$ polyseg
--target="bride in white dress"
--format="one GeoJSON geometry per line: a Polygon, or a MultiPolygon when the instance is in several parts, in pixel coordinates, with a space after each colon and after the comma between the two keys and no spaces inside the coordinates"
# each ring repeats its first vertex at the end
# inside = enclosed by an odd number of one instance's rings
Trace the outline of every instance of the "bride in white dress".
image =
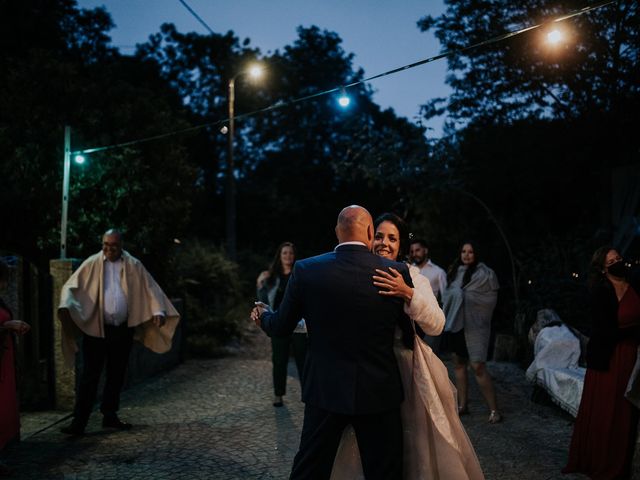
{"type": "MultiPolygon", "coordinates": [[[[478,459],[458,415],[455,387],[449,379],[446,367],[424,342],[417,335],[413,335],[413,349],[406,347],[402,340],[402,334],[398,328],[394,348],[403,384],[405,398],[402,407],[404,480],[447,480],[484,479],[478,459]]],[[[373,277],[374,284],[380,288],[380,294],[404,298],[406,314],[428,335],[439,335],[444,327],[445,317],[434,296],[429,282],[416,267],[409,267],[414,288],[409,288],[395,269],[390,272],[377,271],[377,275],[373,277]]],[[[377,218],[375,224],[374,253],[393,260],[404,258],[401,254],[408,244],[408,232],[405,222],[396,215],[387,213],[377,218]]],[[[345,480],[364,479],[355,433],[352,427],[348,427],[344,432],[334,463],[331,480],[345,480]]]]}

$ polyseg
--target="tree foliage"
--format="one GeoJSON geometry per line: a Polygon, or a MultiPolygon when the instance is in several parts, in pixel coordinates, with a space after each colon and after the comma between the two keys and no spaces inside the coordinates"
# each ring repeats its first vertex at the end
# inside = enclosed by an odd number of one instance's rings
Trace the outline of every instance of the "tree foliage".
{"type": "MultiPolygon", "coordinates": [[[[640,126],[635,112],[640,104],[638,24],[640,19],[637,2],[623,0],[557,24],[549,25],[494,44],[457,53],[449,57],[448,81],[454,92],[448,99],[437,99],[423,106],[427,117],[447,112],[449,120],[447,135],[435,145],[432,160],[440,179],[437,188],[418,193],[414,199],[415,222],[454,256],[463,238],[478,239],[509,290],[510,260],[499,226],[512,246],[516,268],[516,288],[522,293],[520,309],[556,308],[565,318],[582,327],[586,322],[583,303],[584,276],[573,276],[584,271],[591,251],[611,238],[611,171],[613,167],[639,161],[636,131],[640,126]],[[545,40],[551,26],[564,29],[565,39],[553,48],[545,40]]],[[[517,3],[497,0],[449,0],[446,12],[438,18],[427,16],[418,21],[422,31],[433,30],[445,51],[456,50],[508,32],[543,22],[584,6],[581,2],[555,2],[544,0],[517,3]]]]}
{"type": "MultiPolygon", "coordinates": [[[[446,110],[452,119],[465,123],[476,120],[501,122],[514,119],[555,117],[567,119],[605,115],[629,122],[633,111],[637,110],[640,85],[637,80],[640,72],[638,63],[640,8],[635,0],[622,0],[557,24],[550,24],[507,40],[452,55],[449,59],[449,75],[447,80],[454,92],[445,103],[439,99],[427,106],[427,111],[432,114],[446,110]],[[562,28],[566,35],[561,44],[553,46],[546,41],[546,35],[554,28],[562,28]]],[[[548,21],[584,6],[583,1],[565,1],[539,0],[524,2],[511,2],[503,0],[449,0],[445,14],[439,17],[424,16],[418,23],[422,31],[433,30],[445,50],[456,50],[517,29],[548,21]]]]}
{"type": "MultiPolygon", "coordinates": [[[[110,17],[103,7],[91,10],[78,9],[72,0],[9,2],[7,11],[2,17],[2,35],[13,40],[2,44],[0,86],[0,174],[4,182],[0,196],[3,224],[1,243],[3,247],[23,254],[39,263],[56,256],[59,236],[64,125],[72,126],[71,150],[116,144],[186,126],[179,97],[162,81],[155,64],[119,55],[109,44],[108,30],[113,26],[110,17]]],[[[99,247],[99,234],[110,226],[120,227],[136,251],[160,251],[186,224],[190,208],[185,191],[193,181],[193,171],[185,160],[185,151],[179,142],[132,145],[129,149],[111,149],[89,156],[85,167],[72,166],[68,242],[70,255],[82,257],[99,247]]]]}
{"type": "MultiPolygon", "coordinates": [[[[236,121],[235,164],[238,181],[238,229],[241,249],[263,251],[265,260],[278,243],[285,239],[295,240],[307,254],[323,251],[334,244],[333,225],[337,212],[347,203],[370,203],[372,197],[382,192],[390,192],[386,200],[373,206],[373,210],[404,208],[406,199],[400,187],[403,178],[412,175],[428,154],[421,129],[398,117],[391,111],[382,112],[373,102],[368,87],[361,85],[349,89],[353,105],[346,111],[336,105],[336,95],[324,95],[303,101],[297,99],[361,80],[364,72],[352,68],[353,55],[343,51],[338,34],[315,27],[298,28],[298,38],[284,49],[265,56],[229,32],[224,35],[181,34],[171,25],[164,25],[159,33],[139,49],[139,57],[157,61],[164,77],[186,102],[192,113],[201,121],[214,121],[226,118],[226,88],[229,78],[236,76],[236,113],[242,116],[236,121]],[[265,78],[253,84],[241,72],[256,58],[265,66],[265,78]],[[242,115],[271,105],[279,107],[247,118],[242,115]],[[387,182],[380,182],[383,173],[387,182]]],[[[209,179],[200,197],[204,207],[217,202],[216,210],[201,210],[202,215],[212,220],[206,233],[213,238],[221,235],[222,213],[221,191],[226,165],[227,139],[211,128],[210,159],[200,165],[203,178],[209,179]]]]}

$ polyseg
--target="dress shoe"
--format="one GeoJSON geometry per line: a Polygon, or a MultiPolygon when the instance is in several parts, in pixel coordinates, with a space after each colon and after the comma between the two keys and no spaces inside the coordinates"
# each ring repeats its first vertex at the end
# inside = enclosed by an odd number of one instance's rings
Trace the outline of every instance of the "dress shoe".
{"type": "Polygon", "coordinates": [[[121,421],[117,416],[109,417],[104,416],[102,423],[102,428],[111,428],[119,430],[130,430],[133,426],[132,424],[125,422],[121,421]]]}
{"type": "Polygon", "coordinates": [[[83,430],[85,430],[84,426],[82,426],[76,423],[72,422],[70,425],[61,428],[60,431],[65,434],[70,435],[74,435],[78,436],[80,435],[84,435],[85,431],[83,430]]]}
{"type": "Polygon", "coordinates": [[[284,405],[283,402],[282,396],[276,396],[274,397],[273,406],[276,407],[281,407],[284,405]]]}

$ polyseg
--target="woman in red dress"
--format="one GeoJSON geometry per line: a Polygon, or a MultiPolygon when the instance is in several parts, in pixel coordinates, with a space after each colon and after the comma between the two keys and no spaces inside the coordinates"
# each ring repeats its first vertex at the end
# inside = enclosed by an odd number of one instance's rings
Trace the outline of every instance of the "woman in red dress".
{"type": "MultiPolygon", "coordinates": [[[[10,441],[19,438],[19,421],[18,404],[16,392],[16,382],[14,356],[14,334],[25,334],[30,328],[28,324],[19,320],[13,320],[9,309],[0,296],[0,451],[10,441]]],[[[7,287],[9,270],[7,264],[0,260],[0,291],[7,287]]],[[[4,467],[0,463],[0,474],[4,467]]]]}
{"type": "Polygon", "coordinates": [[[638,409],[623,396],[637,357],[637,352],[640,341],[640,281],[628,279],[630,270],[614,247],[606,246],[595,251],[591,264],[590,293],[593,326],[587,349],[587,369],[581,402],[575,424],[569,452],[569,461],[562,473],[580,472],[594,479],[629,479],[639,415],[638,409]]]}

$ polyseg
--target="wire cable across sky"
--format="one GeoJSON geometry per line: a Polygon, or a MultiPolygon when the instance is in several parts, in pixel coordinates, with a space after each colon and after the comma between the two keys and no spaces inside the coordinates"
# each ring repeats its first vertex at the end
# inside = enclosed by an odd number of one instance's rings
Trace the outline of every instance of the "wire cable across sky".
{"type": "MultiPolygon", "coordinates": [[[[414,68],[457,54],[469,51],[484,46],[500,42],[505,40],[539,28],[568,20],[617,2],[619,0],[605,0],[570,12],[553,19],[496,36],[459,49],[451,50],[381,73],[371,76],[361,80],[287,101],[281,100],[267,107],[242,114],[233,116],[234,120],[242,119],[290,106],[295,104],[338,92],[387,76],[395,74],[414,68]]],[[[72,154],[87,154],[125,147],[199,130],[203,128],[218,126],[229,122],[230,118],[223,119],[157,135],[115,144],[99,147],[73,151],[72,154]]],[[[212,34],[215,34],[211,29],[184,0],[179,0],[198,21],[212,34]]]]}

